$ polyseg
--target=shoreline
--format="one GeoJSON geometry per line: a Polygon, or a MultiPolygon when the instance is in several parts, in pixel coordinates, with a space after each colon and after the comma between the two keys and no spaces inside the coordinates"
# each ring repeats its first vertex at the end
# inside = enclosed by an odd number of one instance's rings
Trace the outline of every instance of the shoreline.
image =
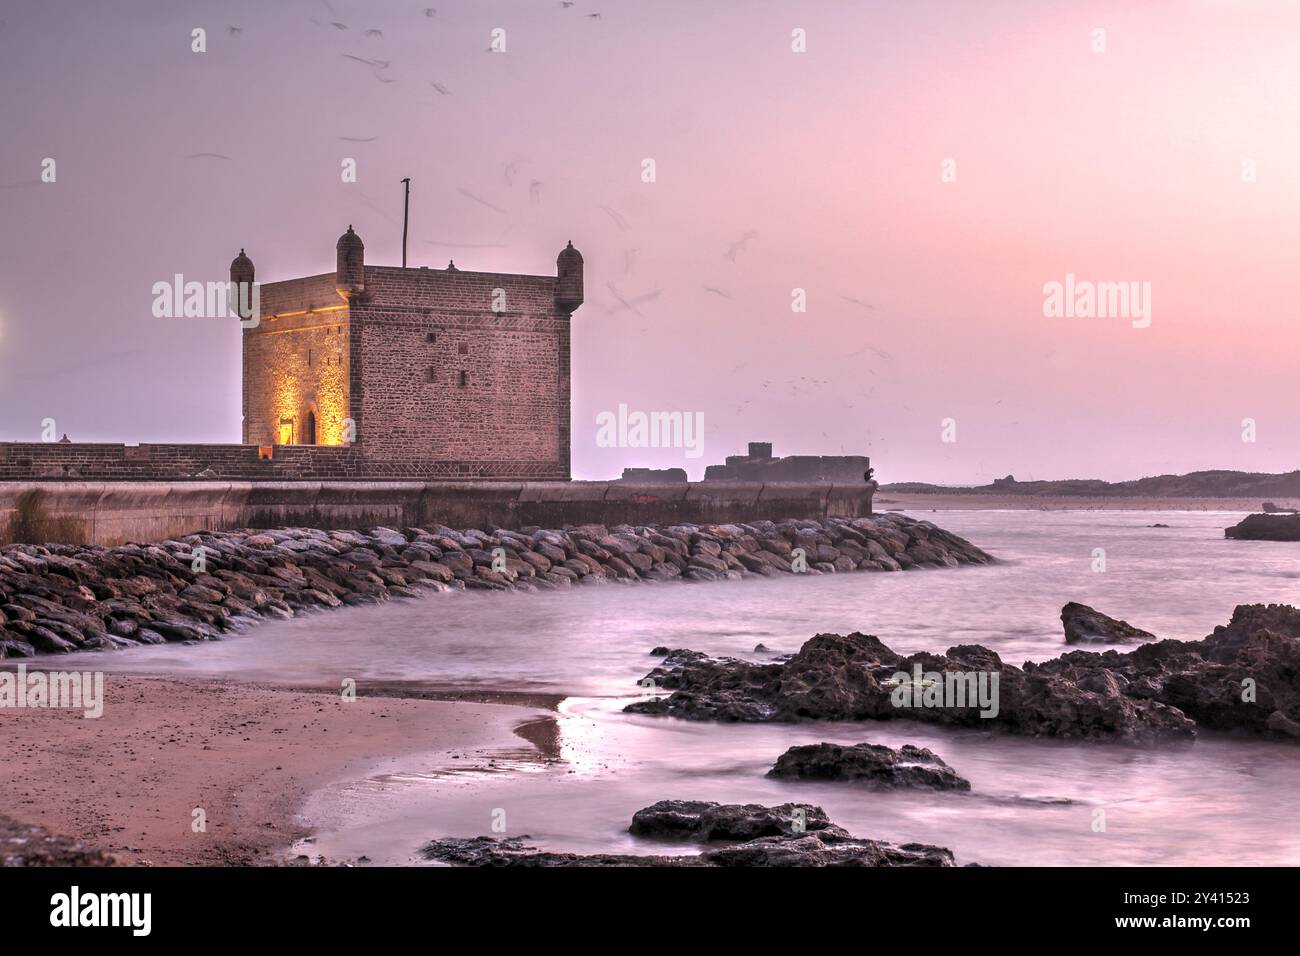
{"type": "Polygon", "coordinates": [[[312,691],[200,678],[111,675],[105,683],[105,716],[90,720],[74,709],[5,709],[0,714],[10,758],[0,765],[0,804],[11,821],[41,827],[58,838],[70,838],[112,856],[118,865],[295,865],[287,854],[295,842],[312,834],[298,816],[311,793],[334,782],[361,776],[383,761],[415,752],[440,753],[447,759],[517,746],[522,738],[537,746],[538,702],[519,698],[510,703],[365,695],[350,703],[312,691]],[[206,814],[206,832],[194,832],[195,808],[206,814]]]}
{"type": "MultiPolygon", "coordinates": [[[[992,510],[1019,511],[1057,511],[1222,512],[1247,514],[1261,512],[1262,500],[1253,498],[1211,497],[1147,497],[1133,496],[1027,495],[980,493],[909,493],[880,491],[875,497],[872,508],[876,514],[893,513],[992,510]]],[[[1280,498],[1271,501],[1283,508],[1300,507],[1300,499],[1280,498]]]]}

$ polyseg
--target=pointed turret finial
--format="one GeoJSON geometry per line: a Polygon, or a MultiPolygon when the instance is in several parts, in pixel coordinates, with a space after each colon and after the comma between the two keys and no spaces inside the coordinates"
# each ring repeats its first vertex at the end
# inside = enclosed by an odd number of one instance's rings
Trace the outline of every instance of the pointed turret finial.
{"type": "Polygon", "coordinates": [[[350,223],[347,230],[336,243],[336,290],[345,300],[349,300],[351,296],[363,293],[365,287],[364,244],[350,223]]]}
{"type": "Polygon", "coordinates": [[[582,304],[584,296],[583,291],[583,257],[570,240],[557,258],[557,277],[555,299],[557,310],[565,315],[569,315],[582,304]]]}

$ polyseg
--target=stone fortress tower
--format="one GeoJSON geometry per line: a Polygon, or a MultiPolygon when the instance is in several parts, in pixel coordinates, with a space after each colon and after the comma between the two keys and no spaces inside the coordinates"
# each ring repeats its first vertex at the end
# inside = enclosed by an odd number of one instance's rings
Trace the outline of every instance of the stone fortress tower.
{"type": "MultiPolygon", "coordinates": [[[[363,242],[350,225],[337,242],[335,271],[260,286],[260,322],[243,330],[243,441],[245,445],[274,446],[352,447],[367,476],[567,480],[570,476],[570,319],[583,302],[583,258],[571,242],[559,253],[555,277],[461,271],[451,263],[446,270],[366,265],[363,242]]],[[[253,281],[254,265],[242,250],[230,267],[231,282],[253,281]]]]}

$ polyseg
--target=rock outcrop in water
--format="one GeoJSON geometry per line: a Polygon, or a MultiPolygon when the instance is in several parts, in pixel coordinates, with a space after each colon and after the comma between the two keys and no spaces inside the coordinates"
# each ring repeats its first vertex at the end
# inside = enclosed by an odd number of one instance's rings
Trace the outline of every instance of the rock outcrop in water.
{"type": "Polygon", "coordinates": [[[766,807],[757,804],[725,805],[706,801],[662,801],[635,813],[630,831],[637,835],[706,843],[706,848],[697,855],[574,854],[542,851],[526,843],[527,837],[497,839],[486,837],[435,840],[420,850],[425,859],[468,866],[537,867],[778,866],[803,867],[851,866],[856,867],[953,866],[953,854],[945,848],[923,844],[893,844],[855,837],[829,821],[821,807],[794,804],[766,807]]]}
{"type": "Polygon", "coordinates": [[[792,747],[779,757],[768,776],[804,780],[852,781],[881,789],[925,789],[967,791],[971,789],[969,781],[959,775],[944,761],[928,749],[907,745],[895,750],[887,746],[862,743],[851,746],[824,742],[816,744],[792,747]]]}
{"type": "Polygon", "coordinates": [[[730,659],[714,659],[693,651],[673,651],[648,676],[658,687],[674,691],[672,695],[627,705],[626,712],[674,716],[692,720],[763,721],[909,719],[951,726],[1004,730],[1019,734],[1072,738],[1113,738],[1140,742],[1193,736],[1193,723],[1180,712],[1157,701],[1129,698],[1101,685],[1084,685],[1004,664],[994,652],[978,645],[955,646],[942,655],[928,653],[900,656],[874,636],[855,633],[847,635],[820,634],[805,643],[798,653],[786,661],[759,664],[730,659]],[[937,692],[949,693],[949,674],[952,692],[963,691],[961,704],[936,702],[937,692]],[[988,703],[982,707],[977,698],[982,674],[988,703]],[[900,688],[907,691],[908,706],[899,706],[900,688]],[[923,676],[918,684],[913,676],[918,667],[923,676]],[[925,688],[931,689],[931,704],[926,703],[925,688]]]}
{"type": "Polygon", "coordinates": [[[768,663],[712,658],[690,650],[674,650],[648,676],[658,687],[673,691],[669,696],[630,704],[625,711],[697,720],[764,721],[903,719],[1036,736],[1145,743],[1193,738],[1197,727],[1300,740],[1300,610],[1286,605],[1244,605],[1237,608],[1230,623],[1201,641],[1164,640],[1145,644],[1127,653],[1074,651],[1047,662],[1016,667],[1003,663],[995,652],[978,645],[959,645],[942,654],[899,655],[874,636],[821,634],[811,639],[788,661],[768,663]],[[996,711],[970,703],[981,675],[996,677],[996,711]],[[956,699],[953,691],[965,688],[967,696],[956,699]]]}
{"type": "Polygon", "coordinates": [[[1300,541],[1300,515],[1291,513],[1273,513],[1269,514],[1251,514],[1236,525],[1225,529],[1225,537],[1230,539],[1280,541],[1292,542],[1300,541]]]}
{"type": "Polygon", "coordinates": [[[1061,619],[1067,644],[1108,643],[1136,643],[1155,639],[1154,635],[1131,625],[1125,621],[1112,618],[1086,605],[1069,601],[1061,610],[1061,619]]]}
{"type": "Polygon", "coordinates": [[[241,625],[264,618],[289,618],[303,611],[375,603],[445,590],[538,590],[609,582],[730,580],[804,572],[810,574],[985,564],[993,559],[972,544],[925,521],[887,514],[870,518],[668,527],[584,526],[562,530],[455,530],[448,528],[352,531],[301,529],[204,533],[155,544],[106,547],[75,545],[13,545],[0,549],[0,657],[217,639],[241,625]]]}

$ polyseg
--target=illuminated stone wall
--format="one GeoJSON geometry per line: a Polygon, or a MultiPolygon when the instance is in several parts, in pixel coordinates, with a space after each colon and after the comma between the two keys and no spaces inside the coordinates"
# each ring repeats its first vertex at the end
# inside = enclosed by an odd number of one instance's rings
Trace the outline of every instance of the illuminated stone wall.
{"type": "Polygon", "coordinates": [[[318,445],[341,445],[347,419],[353,423],[356,451],[371,475],[501,478],[568,479],[570,451],[570,317],[556,307],[556,277],[365,266],[365,291],[347,302],[335,291],[335,273],[261,285],[261,324],[244,332],[244,442],[251,445],[305,444],[307,412],[315,412],[318,445]]]}
{"type": "Polygon", "coordinates": [[[350,357],[347,306],[334,290],[333,273],[321,276],[261,286],[262,321],[256,328],[244,329],[243,370],[244,442],[253,445],[310,444],[309,416],[315,415],[315,445],[343,445],[346,420],[349,416],[350,357]]]}

